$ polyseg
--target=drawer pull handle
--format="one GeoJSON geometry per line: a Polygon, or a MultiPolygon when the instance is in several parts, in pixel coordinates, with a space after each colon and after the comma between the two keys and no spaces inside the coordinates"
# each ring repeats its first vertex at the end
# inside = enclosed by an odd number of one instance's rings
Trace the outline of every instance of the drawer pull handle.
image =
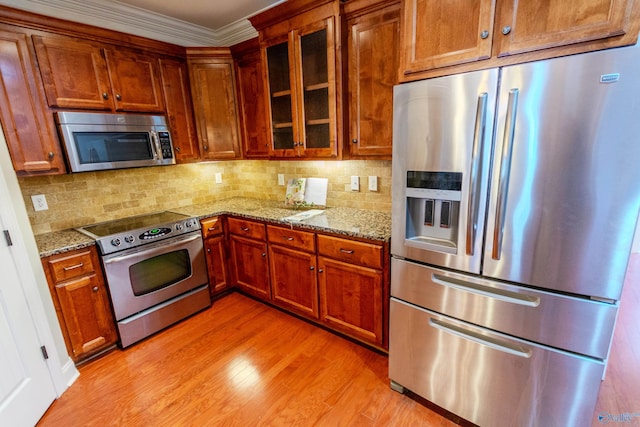
{"type": "Polygon", "coordinates": [[[215,231],[218,227],[210,227],[206,230],[210,232],[212,231],[215,231]]]}
{"type": "Polygon", "coordinates": [[[293,241],[294,239],[293,237],[287,236],[283,236],[283,240],[284,239],[288,241],[293,241]]]}
{"type": "Polygon", "coordinates": [[[241,227],[241,230],[245,232],[247,232],[251,229],[245,227],[241,227]]]}
{"type": "Polygon", "coordinates": [[[84,266],[84,263],[79,263],[79,264],[63,268],[64,271],[70,271],[75,269],[80,268],[84,266]]]}
{"type": "Polygon", "coordinates": [[[353,254],[354,252],[354,250],[349,250],[341,248],[340,247],[340,252],[342,253],[349,254],[353,254]]]}

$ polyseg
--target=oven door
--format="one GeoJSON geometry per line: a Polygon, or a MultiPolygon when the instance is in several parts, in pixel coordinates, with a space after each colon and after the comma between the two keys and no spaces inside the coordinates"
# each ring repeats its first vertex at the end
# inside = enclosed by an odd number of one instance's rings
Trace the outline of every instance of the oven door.
{"type": "Polygon", "coordinates": [[[103,264],[116,318],[119,321],[141,311],[166,301],[198,287],[208,282],[202,238],[199,233],[193,233],[108,255],[103,257],[103,264]]]}

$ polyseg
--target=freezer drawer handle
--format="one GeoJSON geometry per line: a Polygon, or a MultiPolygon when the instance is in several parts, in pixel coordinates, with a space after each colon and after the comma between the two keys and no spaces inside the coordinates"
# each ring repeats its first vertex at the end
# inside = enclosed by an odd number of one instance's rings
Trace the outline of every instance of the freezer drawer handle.
{"type": "Polygon", "coordinates": [[[473,342],[484,345],[499,351],[524,358],[530,358],[532,354],[532,350],[520,344],[510,342],[500,338],[488,335],[484,335],[441,320],[430,318],[428,324],[432,327],[473,342]]]}
{"type": "Polygon", "coordinates": [[[515,120],[516,116],[519,90],[514,88],[509,91],[507,110],[507,114],[504,131],[500,168],[500,175],[495,219],[494,224],[494,232],[493,241],[492,258],[496,260],[500,259],[503,240],[504,224],[505,218],[510,172],[515,130],[515,120]]]}
{"type": "Polygon", "coordinates": [[[482,169],[482,159],[485,124],[486,120],[487,104],[488,95],[485,91],[478,96],[472,153],[469,188],[470,188],[467,218],[466,245],[466,254],[470,256],[474,256],[474,249],[476,238],[479,203],[478,197],[480,184],[480,180],[478,175],[482,169]]]}
{"type": "Polygon", "coordinates": [[[501,289],[493,288],[475,283],[469,282],[435,273],[431,275],[431,281],[440,285],[483,296],[514,304],[524,305],[528,307],[536,307],[540,305],[540,298],[533,297],[529,295],[525,295],[501,289]]]}

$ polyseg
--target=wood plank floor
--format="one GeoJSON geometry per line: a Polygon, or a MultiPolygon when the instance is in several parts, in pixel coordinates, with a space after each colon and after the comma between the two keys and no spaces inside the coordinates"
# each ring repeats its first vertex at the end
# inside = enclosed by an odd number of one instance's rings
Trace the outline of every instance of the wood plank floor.
{"type": "MultiPolygon", "coordinates": [[[[234,293],[215,302],[212,307],[124,351],[116,350],[80,367],[80,378],[51,406],[38,425],[45,426],[312,426],[454,426],[465,422],[417,397],[398,394],[390,389],[387,374],[387,357],[240,294],[234,293]]],[[[640,414],[640,270],[640,256],[636,255],[632,261],[626,283],[607,375],[601,387],[592,427],[601,426],[598,415],[640,414]]],[[[639,415],[623,425],[640,426],[639,415]]]]}

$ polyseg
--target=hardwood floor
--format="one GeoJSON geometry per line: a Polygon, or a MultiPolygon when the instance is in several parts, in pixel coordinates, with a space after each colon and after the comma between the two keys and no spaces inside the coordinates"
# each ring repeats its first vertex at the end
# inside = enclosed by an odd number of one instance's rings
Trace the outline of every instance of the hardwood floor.
{"type": "MultiPolygon", "coordinates": [[[[81,377],[51,406],[38,425],[43,426],[260,426],[453,426],[464,423],[451,414],[440,415],[445,412],[418,397],[398,394],[389,388],[387,373],[387,357],[240,294],[234,293],[215,302],[212,307],[124,351],[116,350],[79,368],[81,377]]],[[[630,264],[606,377],[601,387],[592,427],[604,425],[598,418],[599,414],[616,416],[632,414],[631,420],[623,425],[640,425],[640,277],[640,255],[635,255],[630,264]]]]}

